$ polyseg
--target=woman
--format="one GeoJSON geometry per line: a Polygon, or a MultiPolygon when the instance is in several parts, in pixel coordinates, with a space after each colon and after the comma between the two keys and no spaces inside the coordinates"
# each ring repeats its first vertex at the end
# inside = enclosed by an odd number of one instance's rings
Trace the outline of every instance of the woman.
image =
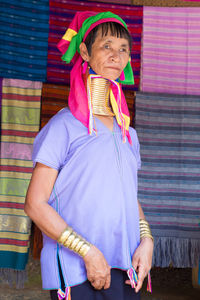
{"type": "Polygon", "coordinates": [[[149,272],[151,265],[153,246],[153,239],[141,207],[137,200],[137,170],[140,166],[139,144],[135,130],[129,127],[129,113],[120,83],[133,84],[134,80],[130,63],[131,39],[124,21],[117,16],[109,12],[102,13],[82,12],[76,14],[65,35],[58,46],[63,54],[62,59],[68,63],[72,60],[74,66],[71,72],[70,84],[69,107],[64,109],[54,116],[35,138],[33,156],[34,170],[27,194],[25,208],[26,212],[43,232],[43,249],[41,255],[41,261],[43,288],[51,290],[51,299],[81,299],[111,299],[120,300],[139,299],[139,291],[145,277],[149,272]],[[137,270],[138,280],[133,281],[137,270]]]}

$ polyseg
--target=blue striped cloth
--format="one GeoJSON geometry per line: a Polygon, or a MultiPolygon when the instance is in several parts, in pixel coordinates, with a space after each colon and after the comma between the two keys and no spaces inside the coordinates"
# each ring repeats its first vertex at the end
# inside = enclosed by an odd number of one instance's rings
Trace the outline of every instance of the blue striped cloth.
{"type": "Polygon", "coordinates": [[[48,47],[49,17],[49,0],[24,0],[20,1],[16,0],[1,0],[0,17],[0,73],[1,77],[23,79],[46,82],[47,53],[48,47]]]}
{"type": "Polygon", "coordinates": [[[139,172],[138,193],[138,197],[144,210],[147,219],[151,226],[153,235],[155,239],[155,247],[153,264],[157,266],[166,267],[171,263],[176,267],[192,267],[197,264],[200,251],[200,228],[199,224],[200,218],[200,96],[188,96],[146,93],[136,93],[136,128],[140,143],[141,151],[142,167],[139,172]]]}

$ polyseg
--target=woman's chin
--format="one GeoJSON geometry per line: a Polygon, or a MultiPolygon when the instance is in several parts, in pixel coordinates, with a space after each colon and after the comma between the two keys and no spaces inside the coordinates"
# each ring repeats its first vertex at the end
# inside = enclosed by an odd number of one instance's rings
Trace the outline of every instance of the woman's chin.
{"type": "Polygon", "coordinates": [[[115,80],[119,78],[119,77],[118,73],[117,75],[112,73],[113,74],[107,74],[109,73],[102,75],[101,76],[109,80],[115,80]]]}

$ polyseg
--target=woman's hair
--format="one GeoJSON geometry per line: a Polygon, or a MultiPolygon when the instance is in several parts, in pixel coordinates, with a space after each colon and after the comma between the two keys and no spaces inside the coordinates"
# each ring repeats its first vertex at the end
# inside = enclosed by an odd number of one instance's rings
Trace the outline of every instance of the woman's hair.
{"type": "Polygon", "coordinates": [[[131,51],[132,45],[132,39],[129,33],[126,29],[125,27],[124,27],[120,24],[116,22],[106,22],[98,25],[90,31],[90,32],[87,36],[84,42],[86,45],[88,52],[89,55],[91,55],[91,52],[92,46],[96,38],[98,30],[100,29],[102,33],[102,37],[106,36],[110,31],[111,35],[111,36],[115,36],[120,38],[124,38],[128,40],[129,46],[130,51],[131,51]]]}

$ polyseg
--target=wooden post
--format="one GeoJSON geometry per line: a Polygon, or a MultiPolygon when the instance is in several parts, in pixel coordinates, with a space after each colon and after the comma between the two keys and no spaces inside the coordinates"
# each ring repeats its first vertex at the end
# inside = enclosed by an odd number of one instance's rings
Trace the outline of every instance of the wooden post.
{"type": "Polygon", "coordinates": [[[198,283],[199,269],[199,263],[197,266],[192,269],[192,284],[194,288],[200,288],[200,284],[198,283]]]}

